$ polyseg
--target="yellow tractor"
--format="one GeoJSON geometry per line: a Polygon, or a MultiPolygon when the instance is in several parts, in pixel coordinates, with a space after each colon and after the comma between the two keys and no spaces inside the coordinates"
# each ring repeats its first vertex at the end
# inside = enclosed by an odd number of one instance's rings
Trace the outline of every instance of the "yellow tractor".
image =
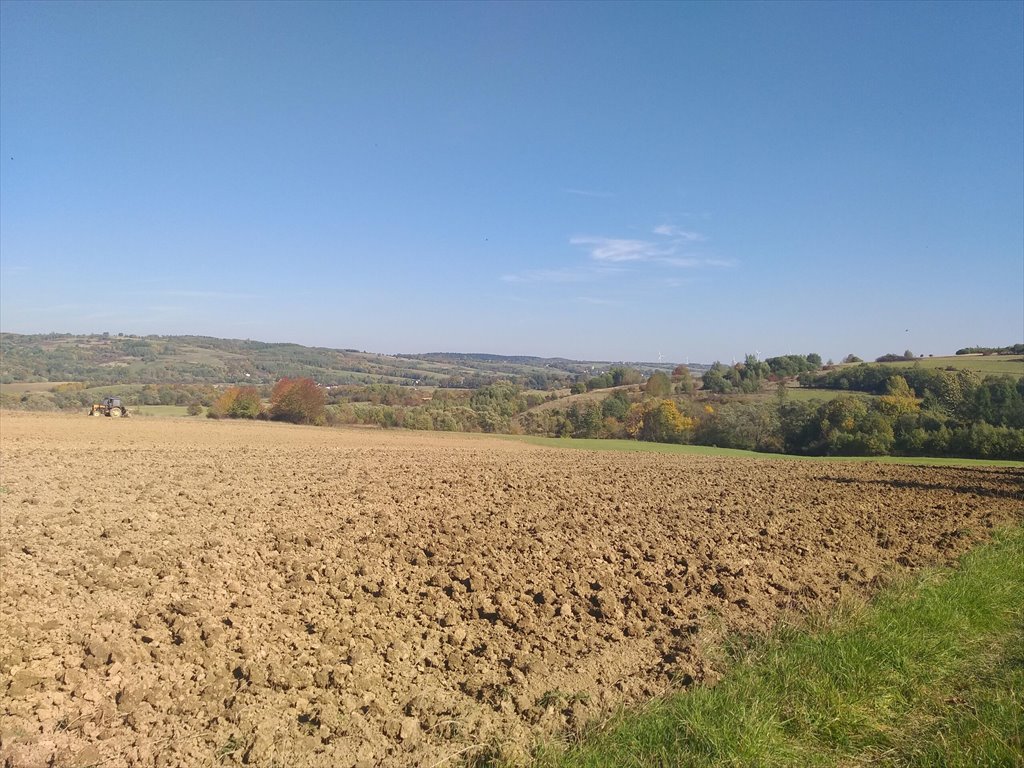
{"type": "Polygon", "coordinates": [[[89,415],[94,416],[121,417],[129,417],[128,409],[124,406],[119,398],[107,397],[100,403],[94,403],[89,415]]]}

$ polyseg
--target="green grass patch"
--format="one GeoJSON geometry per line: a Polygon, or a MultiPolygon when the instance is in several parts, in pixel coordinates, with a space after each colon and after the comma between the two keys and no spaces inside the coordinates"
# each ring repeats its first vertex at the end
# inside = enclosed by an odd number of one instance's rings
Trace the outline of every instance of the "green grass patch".
{"type": "Polygon", "coordinates": [[[849,765],[915,766],[1024,766],[1024,528],[998,534],[995,542],[968,553],[954,571],[933,570],[884,591],[872,604],[849,604],[805,627],[786,626],[738,651],[720,684],[712,688],[700,687],[653,702],[642,712],[624,715],[575,746],[542,748],[537,764],[546,768],[586,766],[826,766],[849,765]]]}
{"type": "Polygon", "coordinates": [[[937,466],[977,466],[1024,467],[1024,462],[1017,461],[939,457],[913,457],[891,456],[853,457],[842,456],[812,457],[693,445],[683,445],[612,439],[592,439],[552,438],[532,436],[501,436],[541,446],[584,450],[645,452],[724,457],[808,461],[851,462],[869,462],[937,466]]]}
{"type": "Polygon", "coordinates": [[[145,405],[141,406],[128,406],[131,416],[137,416],[160,417],[188,417],[187,406],[165,405],[145,405]]]}

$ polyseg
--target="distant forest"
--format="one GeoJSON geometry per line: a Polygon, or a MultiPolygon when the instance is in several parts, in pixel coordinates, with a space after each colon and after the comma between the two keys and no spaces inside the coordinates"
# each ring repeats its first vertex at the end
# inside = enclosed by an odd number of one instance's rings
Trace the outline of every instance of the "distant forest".
{"type": "Polygon", "coordinates": [[[704,445],[800,455],[949,456],[1024,461],[1024,375],[988,375],[982,370],[931,367],[906,356],[904,365],[870,363],[824,364],[818,354],[792,355],[700,367],[615,364],[480,354],[375,355],[356,351],[307,348],[297,345],[185,337],[126,337],[20,336],[2,335],[3,382],[54,381],[42,391],[2,391],[2,407],[34,410],[86,408],[104,394],[116,394],[131,406],[186,406],[189,413],[218,418],[275,418],[309,424],[378,426],[383,428],[524,434],[580,438],[612,438],[704,445]]]}
{"type": "MultiPolygon", "coordinates": [[[[512,380],[527,388],[548,389],[571,385],[578,377],[612,365],[607,362],[475,354],[384,355],[348,349],[331,349],[290,344],[193,336],[130,336],[107,334],[81,336],[68,334],[24,335],[0,333],[0,383],[81,381],[90,386],[121,384],[240,384],[271,385],[282,378],[310,377],[323,387],[350,384],[389,384],[473,388],[499,380],[512,380]]],[[[651,363],[640,366],[647,371],[671,367],[651,363]]]]}

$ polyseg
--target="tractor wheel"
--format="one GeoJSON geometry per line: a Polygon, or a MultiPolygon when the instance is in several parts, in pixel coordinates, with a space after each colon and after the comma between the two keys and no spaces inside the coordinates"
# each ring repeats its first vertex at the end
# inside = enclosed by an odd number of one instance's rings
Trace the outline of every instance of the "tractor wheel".
{"type": "Polygon", "coordinates": [[[113,417],[121,417],[123,414],[122,408],[114,406],[110,408],[108,416],[113,417]]]}
{"type": "Polygon", "coordinates": [[[92,409],[88,415],[91,417],[101,416],[102,414],[101,410],[92,409]]]}

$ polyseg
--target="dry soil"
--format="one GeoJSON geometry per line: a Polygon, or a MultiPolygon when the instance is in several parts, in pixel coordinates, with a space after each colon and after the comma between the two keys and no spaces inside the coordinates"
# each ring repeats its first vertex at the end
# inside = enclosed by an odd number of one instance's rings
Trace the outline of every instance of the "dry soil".
{"type": "Polygon", "coordinates": [[[716,675],[711,648],[724,631],[764,631],[787,612],[829,605],[845,594],[868,593],[886,573],[951,560],[996,527],[1022,521],[1022,470],[730,459],[547,449],[494,438],[177,419],[110,419],[6,413],[0,415],[0,764],[11,766],[364,766],[449,765],[491,750],[522,759],[533,740],[571,731],[619,706],[716,675]]]}

